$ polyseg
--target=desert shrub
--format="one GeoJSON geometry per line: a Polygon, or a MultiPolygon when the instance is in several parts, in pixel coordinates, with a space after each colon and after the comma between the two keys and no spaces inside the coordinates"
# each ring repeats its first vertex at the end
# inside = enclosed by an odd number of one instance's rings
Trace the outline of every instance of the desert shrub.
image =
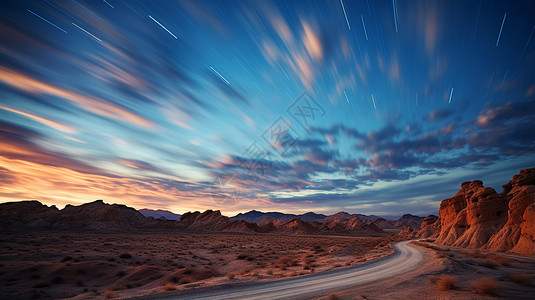
{"type": "Polygon", "coordinates": [[[249,256],[245,254],[241,254],[237,256],[237,259],[247,259],[248,257],[249,256]]]}
{"type": "Polygon", "coordinates": [[[327,298],[329,300],[335,300],[340,299],[336,293],[333,292],[329,294],[327,298]]]}
{"type": "Polygon", "coordinates": [[[168,282],[164,284],[164,290],[167,291],[171,291],[176,289],[175,285],[173,284],[175,283],[169,282],[168,282]]]}
{"type": "Polygon", "coordinates": [[[530,286],[532,282],[533,278],[532,276],[524,273],[510,273],[509,276],[510,280],[516,283],[523,285],[530,286]]]}
{"type": "Polygon", "coordinates": [[[280,257],[277,263],[279,266],[283,267],[287,267],[291,262],[291,258],[287,256],[283,256],[285,257],[280,257]]]}
{"type": "Polygon", "coordinates": [[[236,275],[232,273],[228,273],[230,274],[227,274],[227,278],[229,279],[233,279],[235,276],[236,275]]]}
{"type": "Polygon", "coordinates": [[[491,278],[485,277],[486,278],[481,278],[472,282],[472,285],[474,289],[474,292],[484,295],[488,295],[492,296],[497,294],[499,287],[495,281],[491,278]]]}
{"type": "Polygon", "coordinates": [[[456,279],[454,276],[446,275],[442,275],[438,277],[436,281],[437,286],[440,290],[445,291],[450,290],[455,288],[456,283],[456,279]]]}
{"type": "Polygon", "coordinates": [[[122,253],[124,254],[120,254],[119,257],[119,258],[124,259],[128,259],[132,258],[132,255],[128,253],[122,253]]]}

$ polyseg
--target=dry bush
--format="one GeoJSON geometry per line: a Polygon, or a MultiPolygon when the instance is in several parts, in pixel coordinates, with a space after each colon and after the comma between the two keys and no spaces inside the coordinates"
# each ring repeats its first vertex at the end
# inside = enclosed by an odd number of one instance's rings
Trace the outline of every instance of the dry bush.
{"type": "Polygon", "coordinates": [[[436,281],[437,286],[440,290],[445,291],[453,289],[455,289],[456,282],[456,278],[454,276],[446,275],[442,275],[438,277],[436,281]]]}
{"type": "Polygon", "coordinates": [[[485,295],[489,295],[491,296],[496,295],[500,287],[499,286],[492,278],[485,277],[474,281],[473,280],[471,284],[473,287],[475,292],[479,294],[485,295]]]}
{"type": "Polygon", "coordinates": [[[228,273],[230,274],[227,274],[227,278],[229,279],[233,279],[235,276],[236,275],[232,273],[228,273]]]}
{"type": "Polygon", "coordinates": [[[114,292],[110,290],[106,290],[103,294],[107,299],[111,299],[112,298],[114,293],[112,293],[114,292]]]}
{"type": "Polygon", "coordinates": [[[340,299],[336,293],[333,292],[329,294],[327,298],[329,300],[335,300],[340,299]]]}
{"type": "Polygon", "coordinates": [[[176,289],[175,285],[172,282],[168,282],[164,284],[164,290],[167,291],[171,291],[176,289]]]}
{"type": "Polygon", "coordinates": [[[510,280],[516,283],[523,285],[529,286],[532,284],[533,276],[523,273],[510,273],[509,276],[510,280]]]}

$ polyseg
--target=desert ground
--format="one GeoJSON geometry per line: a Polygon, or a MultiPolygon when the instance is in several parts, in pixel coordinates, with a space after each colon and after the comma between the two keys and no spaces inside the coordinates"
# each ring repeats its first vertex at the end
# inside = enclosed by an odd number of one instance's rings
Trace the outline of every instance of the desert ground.
{"type": "Polygon", "coordinates": [[[20,233],[10,232],[3,233],[0,242],[0,294],[3,298],[16,299],[40,299],[61,298],[84,299],[107,298],[125,298],[168,291],[189,289],[224,284],[236,284],[257,281],[265,281],[308,274],[361,263],[390,254],[393,250],[391,243],[400,239],[394,236],[379,237],[330,236],[320,235],[303,236],[289,235],[240,234],[160,233],[156,232],[110,233],[60,232],[35,231],[20,233]]]}

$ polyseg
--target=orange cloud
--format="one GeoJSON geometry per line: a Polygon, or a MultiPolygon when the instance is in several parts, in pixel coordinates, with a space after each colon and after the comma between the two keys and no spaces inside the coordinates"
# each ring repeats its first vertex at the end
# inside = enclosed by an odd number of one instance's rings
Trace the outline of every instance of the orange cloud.
{"type": "Polygon", "coordinates": [[[134,124],[146,127],[152,127],[153,123],[146,119],[134,113],[119,107],[102,99],[95,99],[70,91],[54,86],[13,71],[6,68],[0,67],[0,81],[11,86],[29,93],[44,94],[59,97],[72,102],[85,109],[96,114],[110,118],[121,120],[125,120],[134,124]]]}

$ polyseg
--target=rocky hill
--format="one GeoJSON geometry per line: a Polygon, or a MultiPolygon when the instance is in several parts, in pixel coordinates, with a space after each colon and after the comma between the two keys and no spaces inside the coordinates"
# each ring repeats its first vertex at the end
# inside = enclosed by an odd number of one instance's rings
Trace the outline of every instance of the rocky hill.
{"type": "Polygon", "coordinates": [[[72,205],[67,205],[64,209],[59,210],[54,206],[49,207],[37,201],[30,201],[12,202],[0,204],[0,228],[5,230],[48,229],[91,230],[100,231],[109,231],[139,229],[154,229],[177,228],[176,222],[149,219],[144,216],[133,208],[118,204],[107,204],[100,200],[76,206],[72,205]]]}
{"type": "Polygon", "coordinates": [[[424,220],[419,236],[424,237],[436,237],[436,243],[461,247],[476,248],[493,251],[502,251],[526,255],[535,256],[535,220],[534,216],[535,190],[535,168],[523,170],[508,183],[503,186],[503,191],[499,194],[493,189],[489,187],[484,187],[483,182],[478,180],[463,183],[459,191],[453,197],[443,200],[440,206],[439,217],[434,223],[429,217],[424,220]]]}

